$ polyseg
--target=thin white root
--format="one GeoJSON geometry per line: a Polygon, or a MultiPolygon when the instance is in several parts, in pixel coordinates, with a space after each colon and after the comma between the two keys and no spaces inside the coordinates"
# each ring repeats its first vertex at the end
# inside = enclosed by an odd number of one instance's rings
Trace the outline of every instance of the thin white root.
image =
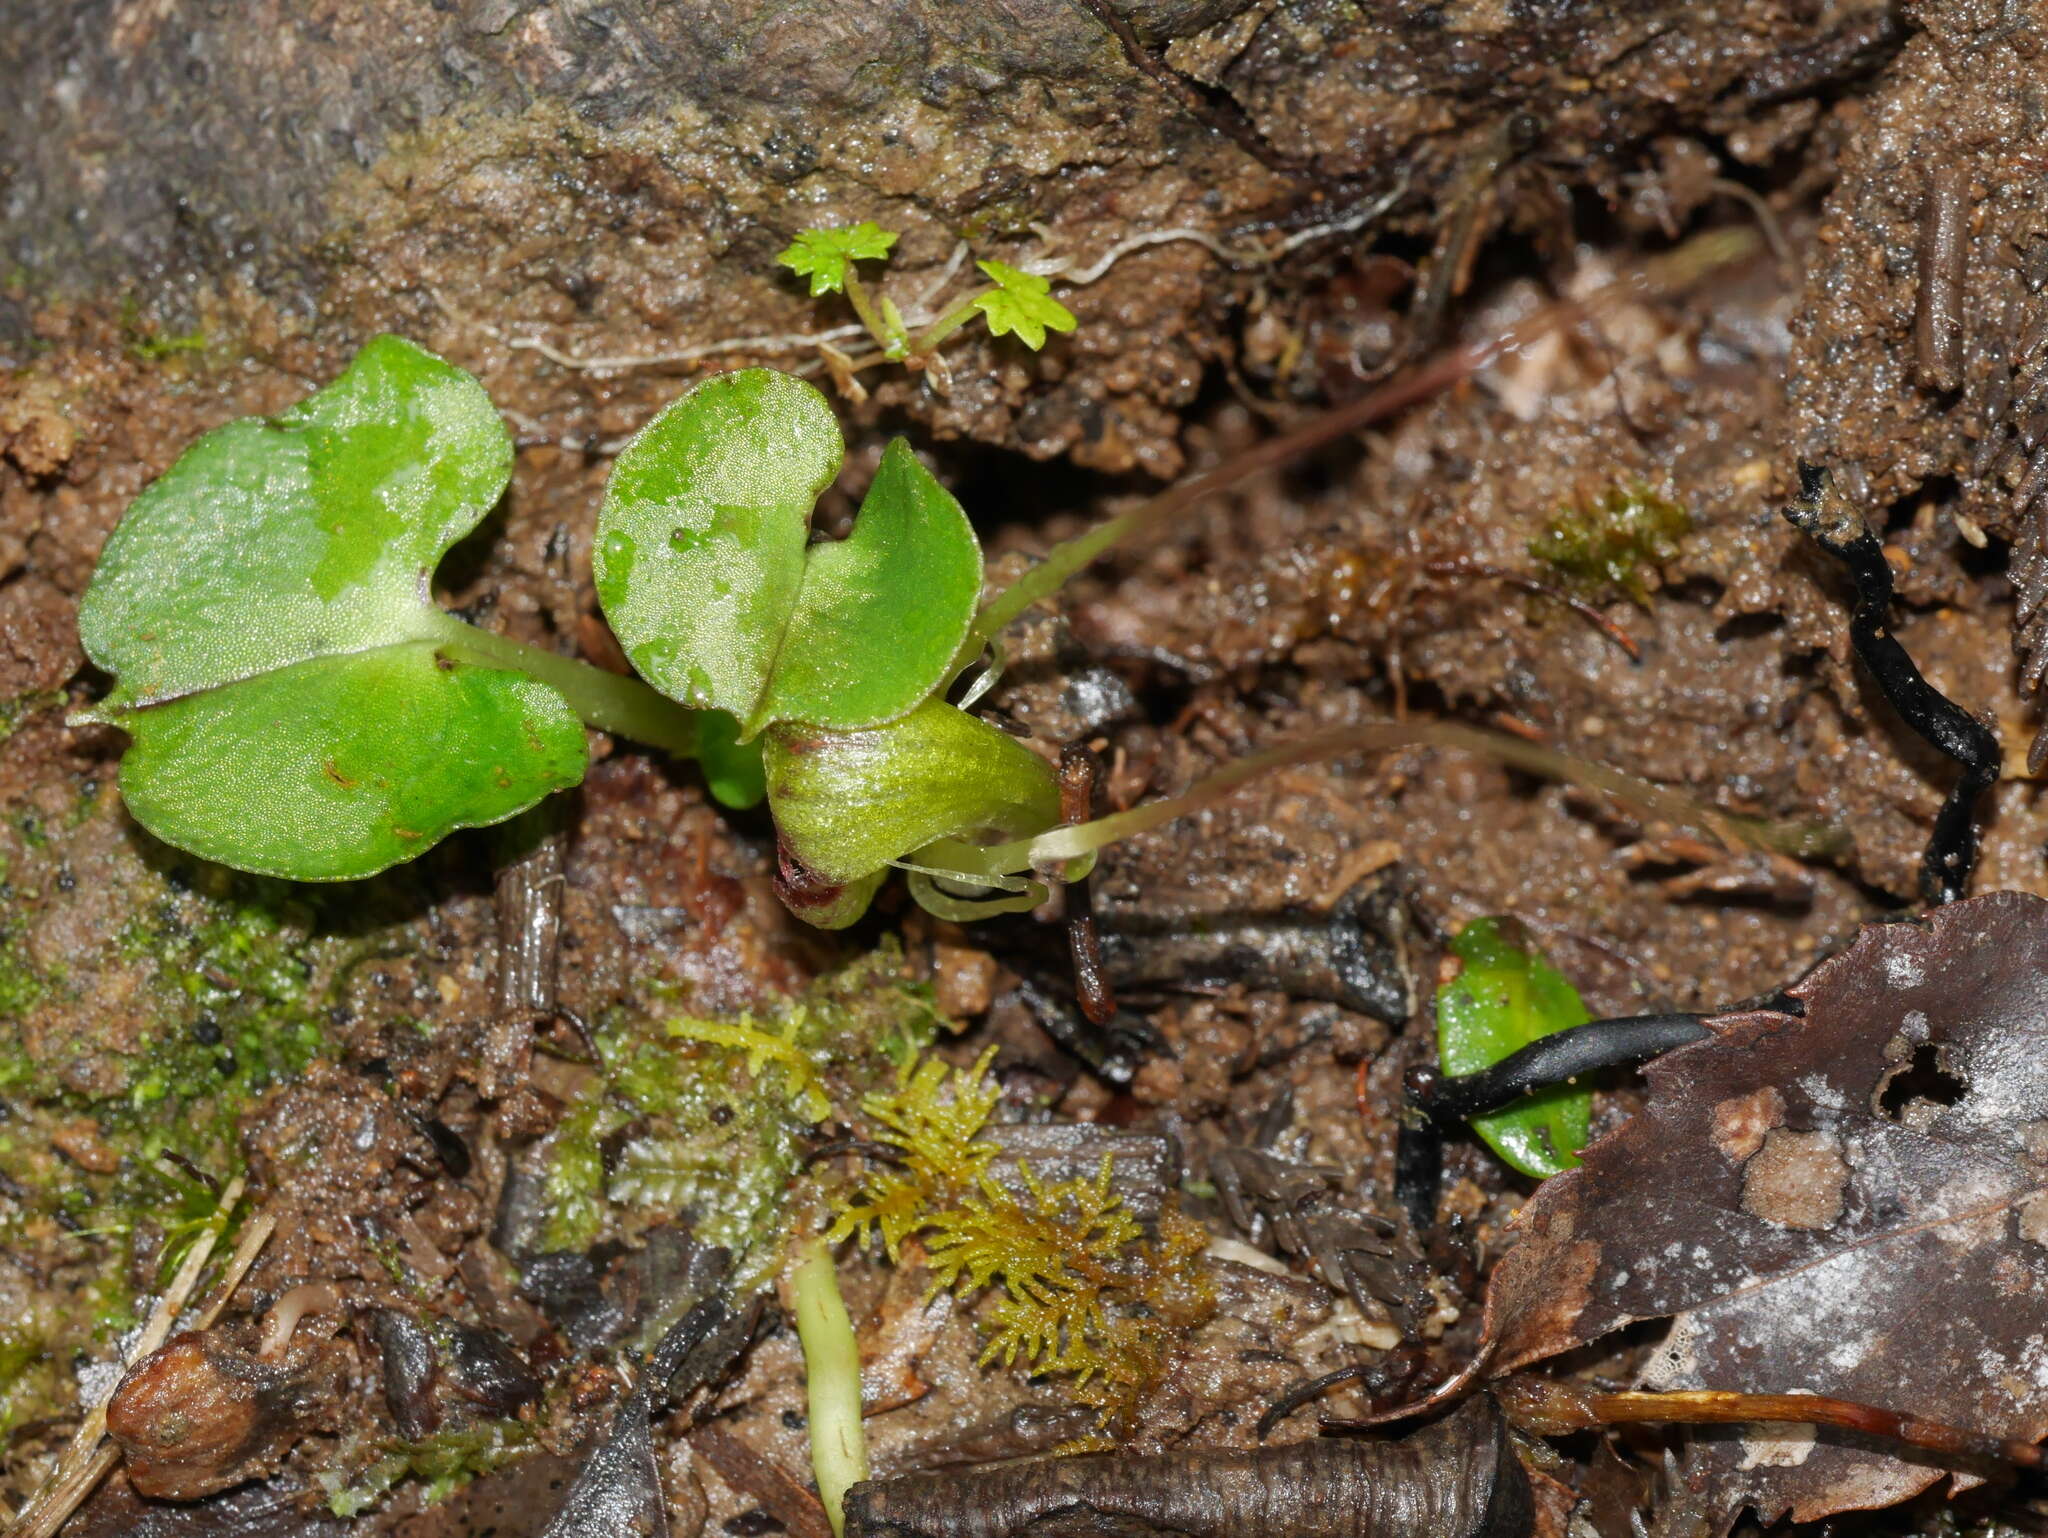
{"type": "Polygon", "coordinates": [[[1138,250],[1171,243],[1186,242],[1200,245],[1232,268],[1264,265],[1267,260],[1262,252],[1232,250],[1204,231],[1182,227],[1139,233],[1111,246],[1093,263],[1078,267],[1070,257],[1055,261],[1043,258],[1023,265],[1022,270],[1077,286],[1085,286],[1097,281],[1126,256],[1138,250]]]}
{"type": "Polygon", "coordinates": [[[339,1312],[346,1302],[341,1291],[333,1282],[302,1283],[289,1289],[276,1299],[264,1317],[257,1353],[260,1360],[279,1361],[287,1354],[298,1323],[307,1315],[339,1312]]]}
{"type": "MultiPolygon", "coordinates": [[[[1231,267],[1242,270],[1268,266],[1305,245],[1333,235],[1354,233],[1388,212],[1408,190],[1406,177],[1381,198],[1343,219],[1310,226],[1289,235],[1272,251],[1252,247],[1234,250],[1207,233],[1187,226],[1144,232],[1113,245],[1092,263],[1079,266],[1073,259],[1043,260],[1026,264],[1024,270],[1082,287],[1097,281],[1126,256],[1138,250],[1175,242],[1196,243],[1231,267]]],[[[1056,237],[1042,226],[1032,226],[1050,245],[1056,237]]]]}
{"type": "Polygon", "coordinates": [[[580,356],[558,349],[541,337],[504,336],[505,344],[515,350],[532,350],[560,366],[574,370],[599,373],[689,363],[724,352],[778,352],[801,351],[863,335],[865,330],[856,323],[817,333],[800,333],[732,338],[662,353],[580,356]]]}

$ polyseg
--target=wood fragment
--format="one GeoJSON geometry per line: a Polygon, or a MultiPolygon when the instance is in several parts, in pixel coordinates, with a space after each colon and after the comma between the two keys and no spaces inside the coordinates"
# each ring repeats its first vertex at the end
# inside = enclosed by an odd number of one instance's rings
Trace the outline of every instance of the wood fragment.
{"type": "MultiPolygon", "coordinates": [[[[1094,915],[1090,877],[1068,884],[1066,927],[1080,1009],[1091,1025],[1107,1026],[1116,1014],[1116,1000],[1104,972],[1102,950],[1094,915]]],[[[1080,743],[1069,743],[1062,751],[1058,771],[1062,822],[1077,826],[1092,818],[1100,766],[1097,756],[1080,743]]]]}
{"type": "Polygon", "coordinates": [[[535,1026],[556,1016],[559,1005],[557,983],[566,836],[558,810],[545,805],[516,818],[505,838],[506,854],[496,873],[495,898],[498,957],[492,1016],[484,1044],[482,1093],[491,1100],[503,1096],[523,1080],[535,1026]]]}
{"type": "Polygon", "coordinates": [[[783,1466],[762,1455],[735,1433],[714,1422],[690,1430],[686,1439],[693,1452],[702,1457],[729,1487],[754,1499],[795,1538],[834,1538],[824,1508],[813,1493],[783,1466]]]}
{"type": "Polygon", "coordinates": [[[1939,160],[1929,169],[1921,212],[1914,335],[1916,376],[1922,385],[1945,392],[1957,390],[1962,380],[1964,334],[1962,309],[1968,240],[1967,230],[1969,171],[1959,160],[1939,160]]]}
{"type": "Polygon", "coordinates": [[[1041,1534],[1198,1538],[1523,1538],[1531,1531],[1532,1505],[1528,1480],[1507,1439],[1506,1425],[1490,1400],[1477,1397],[1447,1418],[1397,1441],[1326,1438],[1252,1451],[1143,1457],[1109,1454],[1014,1462],[958,1471],[917,1474],[856,1485],[847,1498],[848,1538],[1031,1538],[1041,1534]]]}

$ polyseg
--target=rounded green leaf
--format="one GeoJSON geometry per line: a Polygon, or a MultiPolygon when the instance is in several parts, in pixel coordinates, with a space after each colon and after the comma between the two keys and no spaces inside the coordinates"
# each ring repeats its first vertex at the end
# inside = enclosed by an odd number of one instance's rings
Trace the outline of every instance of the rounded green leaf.
{"type": "Polygon", "coordinates": [[[898,721],[864,731],[834,732],[789,722],[767,732],[765,762],[768,798],[779,835],[792,854],[828,881],[852,884],[940,838],[1014,837],[1045,830],[1059,820],[1059,795],[1051,767],[1013,738],[941,700],[929,700],[898,721]]]}
{"type": "Polygon", "coordinates": [[[423,637],[428,613],[426,583],[445,552],[485,516],[509,480],[513,445],[497,412],[475,378],[399,337],[373,339],[335,382],[276,419],[242,418],[204,436],[134,501],[104,548],[78,615],[86,654],[118,681],[103,710],[122,710],[213,688],[305,660],[423,637]]]}
{"type": "Polygon", "coordinates": [[[724,712],[710,711],[698,717],[697,757],[709,791],[725,806],[741,809],[753,808],[763,800],[766,794],[763,761],[763,745],[759,737],[747,743],[739,742],[739,723],[724,712]]]}
{"type": "Polygon", "coordinates": [[[843,450],[839,424],[821,394],[800,380],[768,369],[748,369],[707,379],[661,413],[622,451],[610,475],[592,564],[600,602],[629,660],[654,687],[694,708],[717,708],[748,721],[764,694],[802,580],[809,519],[816,497],[838,474],[843,450]]]}
{"type": "Polygon", "coordinates": [[[804,578],[766,695],[748,725],[753,731],[774,720],[800,721],[846,730],[878,725],[901,715],[933,690],[945,675],[972,621],[982,584],[980,545],[961,506],[900,438],[888,445],[848,539],[809,547],[804,578]]]}
{"type": "MultiPolygon", "coordinates": [[[[1589,1015],[1574,987],[1541,956],[1512,937],[1513,922],[1485,917],[1467,924],[1450,943],[1458,973],[1438,989],[1437,1010],[1439,1057],[1446,1075],[1479,1072],[1543,1036],[1587,1022],[1589,1015]]],[[[1559,1086],[1526,1098],[1508,1109],[1473,1118],[1471,1126],[1503,1160],[1522,1172],[1542,1179],[1579,1164],[1578,1154],[1590,1136],[1591,1089],[1559,1086]]]]}
{"type": "Polygon", "coordinates": [[[774,721],[803,720],[842,731],[879,724],[910,711],[942,682],[972,618],[981,580],[980,546],[957,503],[903,444],[891,444],[847,541],[809,545],[812,503],[837,474],[843,446],[835,416],[816,388],[774,370],[750,369],[715,377],[696,387],[648,425],[619,458],[607,490],[594,565],[600,601],[631,662],[656,688],[690,706],[723,709],[743,722],[743,741],[774,721]]]}
{"type": "Polygon", "coordinates": [[[470,375],[398,337],[374,339],[335,382],[277,418],[238,420],[203,437],[137,498],[108,542],[79,609],[85,651],[117,684],[93,716],[123,727],[135,740],[122,766],[123,794],[141,822],[166,840],[232,866],[306,880],[362,876],[419,853],[453,829],[501,820],[581,777],[586,749],[581,726],[559,693],[518,673],[455,663],[445,644],[472,632],[432,604],[428,583],[443,554],[485,516],[510,478],[512,443],[483,389],[470,375]]]}
{"type": "Polygon", "coordinates": [[[587,751],[584,729],[552,689],[517,674],[450,663],[423,642],[304,662],[221,689],[193,694],[122,717],[134,740],[122,763],[119,783],[130,810],[152,833],[181,848],[241,869],[305,881],[360,877],[412,858],[453,829],[497,823],[583,778],[587,751]]]}

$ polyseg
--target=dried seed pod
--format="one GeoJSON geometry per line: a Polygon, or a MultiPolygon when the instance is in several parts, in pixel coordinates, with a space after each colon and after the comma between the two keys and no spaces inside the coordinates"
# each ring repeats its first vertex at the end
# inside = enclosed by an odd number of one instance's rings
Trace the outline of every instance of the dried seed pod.
{"type": "Polygon", "coordinates": [[[193,1500],[274,1471],[301,1436],[330,1427],[347,1378],[344,1355],[333,1342],[322,1342],[285,1363],[267,1363],[238,1350],[209,1333],[189,1331],[176,1336],[131,1369],[107,1406],[107,1428],[124,1453],[130,1486],[150,1499],[193,1500]]]}
{"type": "Polygon", "coordinates": [[[1112,1454],[1021,1462],[863,1482],[847,1494],[847,1538],[1139,1538],[1152,1534],[1199,1538],[1526,1538],[1533,1528],[1529,1482],[1508,1441],[1505,1424],[1489,1399],[1473,1399],[1453,1415],[1400,1440],[1379,1442],[1327,1438],[1249,1452],[1130,1457],[1112,1454]]]}

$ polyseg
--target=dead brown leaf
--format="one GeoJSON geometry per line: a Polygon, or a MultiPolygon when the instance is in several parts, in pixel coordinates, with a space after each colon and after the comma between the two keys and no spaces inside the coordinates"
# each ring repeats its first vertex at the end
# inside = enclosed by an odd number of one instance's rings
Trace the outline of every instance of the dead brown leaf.
{"type": "MultiPolygon", "coordinates": [[[[1584,1167],[1546,1182],[1517,1220],[1523,1239],[1495,1269],[1486,1309],[1488,1364],[1495,1374],[1566,1351],[1636,1321],[1671,1317],[1671,1331],[1644,1373],[1646,1387],[1819,1394],[1870,1403],[2002,1437],[2036,1441],[2048,1434],[2048,901],[2004,891],[1952,905],[1918,921],[1873,926],[1795,989],[1806,1016],[1759,1012],[1714,1019],[1714,1037],[1653,1062],[1645,1111],[1586,1151],[1584,1167]]],[[[1694,1450],[1720,1512],[1753,1505],[1768,1524],[1788,1511],[1800,1522],[1901,1501],[1938,1481],[1944,1470],[1825,1428],[1780,1426],[1709,1433],[1694,1450]]]]}

